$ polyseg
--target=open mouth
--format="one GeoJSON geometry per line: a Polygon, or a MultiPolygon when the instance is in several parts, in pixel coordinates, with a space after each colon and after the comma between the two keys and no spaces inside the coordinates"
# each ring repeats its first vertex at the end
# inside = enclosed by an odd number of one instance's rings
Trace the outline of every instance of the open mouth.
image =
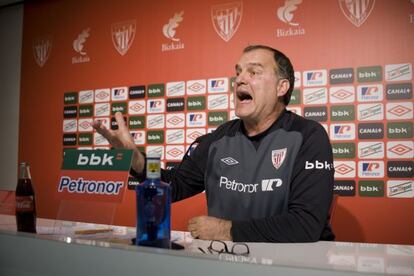
{"type": "Polygon", "coordinates": [[[252,97],[248,92],[244,91],[237,91],[236,93],[237,97],[240,102],[244,102],[251,101],[252,99],[252,97]]]}

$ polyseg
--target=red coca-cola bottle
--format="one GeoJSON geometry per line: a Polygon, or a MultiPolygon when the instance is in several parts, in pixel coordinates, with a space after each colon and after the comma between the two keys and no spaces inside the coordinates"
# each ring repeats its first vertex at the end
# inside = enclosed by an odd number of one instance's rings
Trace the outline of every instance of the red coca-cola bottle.
{"type": "Polygon", "coordinates": [[[36,233],[36,218],[35,195],[31,181],[30,168],[28,163],[23,162],[19,164],[19,176],[15,194],[16,202],[16,217],[17,229],[18,231],[36,233]]]}

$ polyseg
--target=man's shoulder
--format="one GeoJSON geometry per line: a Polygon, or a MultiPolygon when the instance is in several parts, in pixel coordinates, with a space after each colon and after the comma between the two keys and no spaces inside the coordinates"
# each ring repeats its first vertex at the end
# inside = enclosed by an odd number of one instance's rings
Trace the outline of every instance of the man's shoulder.
{"type": "Polygon", "coordinates": [[[289,128],[290,131],[295,131],[299,132],[305,137],[309,137],[310,134],[314,134],[317,133],[321,135],[327,135],[326,131],[322,125],[318,122],[305,118],[290,111],[287,111],[286,115],[288,116],[287,123],[285,127],[289,128]]]}

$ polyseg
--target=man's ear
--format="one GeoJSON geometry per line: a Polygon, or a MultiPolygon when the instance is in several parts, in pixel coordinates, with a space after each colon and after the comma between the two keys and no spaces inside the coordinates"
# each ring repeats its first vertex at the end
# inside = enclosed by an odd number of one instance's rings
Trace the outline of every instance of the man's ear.
{"type": "Polygon", "coordinates": [[[290,84],[288,80],[286,79],[280,79],[278,82],[277,89],[278,97],[282,97],[286,94],[290,87],[290,84]]]}

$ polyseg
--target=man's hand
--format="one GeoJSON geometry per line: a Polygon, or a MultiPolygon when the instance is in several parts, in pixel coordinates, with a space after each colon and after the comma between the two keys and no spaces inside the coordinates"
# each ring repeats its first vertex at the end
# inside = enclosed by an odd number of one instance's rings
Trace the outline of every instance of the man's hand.
{"type": "Polygon", "coordinates": [[[134,143],[133,139],[123,119],[122,113],[116,111],[115,118],[119,129],[115,130],[107,129],[99,120],[93,121],[92,127],[100,134],[108,140],[111,145],[115,148],[120,149],[129,149],[133,150],[133,154],[132,167],[135,171],[139,173],[143,172],[144,168],[144,161],[145,163],[144,157],[139,151],[134,143]]]}
{"type": "Polygon", "coordinates": [[[207,240],[221,240],[225,241],[228,240],[232,240],[231,234],[231,230],[232,222],[230,221],[217,218],[209,216],[198,216],[200,217],[195,217],[189,220],[188,230],[194,238],[197,238],[207,240]]]}

